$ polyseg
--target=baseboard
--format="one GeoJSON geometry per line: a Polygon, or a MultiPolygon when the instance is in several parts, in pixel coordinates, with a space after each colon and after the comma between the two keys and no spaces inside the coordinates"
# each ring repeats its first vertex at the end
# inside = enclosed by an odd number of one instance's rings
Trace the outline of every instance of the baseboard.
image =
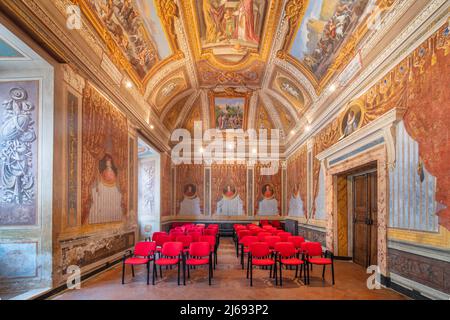
{"type": "Polygon", "coordinates": [[[391,289],[404,295],[412,299],[417,300],[430,300],[442,298],[435,295],[434,297],[429,296],[425,295],[421,292],[411,287],[408,287],[404,285],[400,284],[396,282],[390,277],[386,277],[382,275],[381,276],[381,284],[386,287],[391,289]]]}
{"type": "MultiPolygon", "coordinates": [[[[112,261],[107,263],[81,276],[81,283],[98,274],[109,269],[117,264],[122,262],[122,258],[112,261]]],[[[67,290],[67,284],[63,284],[61,285],[33,298],[33,300],[45,300],[50,298],[66,290],[67,290]]]]}

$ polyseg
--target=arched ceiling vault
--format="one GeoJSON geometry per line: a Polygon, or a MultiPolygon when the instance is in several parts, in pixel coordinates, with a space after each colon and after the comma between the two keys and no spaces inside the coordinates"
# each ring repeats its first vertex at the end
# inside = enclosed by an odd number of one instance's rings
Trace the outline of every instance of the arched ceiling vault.
{"type": "Polygon", "coordinates": [[[130,78],[137,86],[154,113],[169,131],[178,127],[191,126],[194,118],[203,120],[205,129],[218,126],[218,112],[223,116],[221,126],[226,117],[224,113],[243,108],[227,125],[249,127],[259,124],[270,125],[283,131],[302,130],[300,126],[306,123],[305,116],[315,103],[325,87],[333,80],[356,55],[358,45],[371,30],[373,18],[385,16],[395,0],[127,0],[123,1],[95,0],[77,0],[84,13],[110,49],[112,61],[127,72],[130,78]],[[238,99],[248,99],[244,103],[238,99]]]}

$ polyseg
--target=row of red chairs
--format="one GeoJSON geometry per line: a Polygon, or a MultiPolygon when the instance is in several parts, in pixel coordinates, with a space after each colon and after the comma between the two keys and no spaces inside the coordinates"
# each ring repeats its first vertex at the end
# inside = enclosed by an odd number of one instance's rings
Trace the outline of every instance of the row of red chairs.
{"type": "Polygon", "coordinates": [[[305,242],[304,238],[300,236],[290,236],[285,239],[278,236],[267,236],[263,237],[251,236],[246,236],[241,239],[241,262],[243,270],[244,268],[244,256],[246,253],[248,257],[247,266],[247,279],[250,272],[250,281],[252,286],[252,272],[253,266],[270,267],[270,277],[272,277],[272,270],[276,279],[277,271],[277,263],[279,264],[280,282],[282,286],[282,265],[289,267],[296,267],[295,279],[298,277],[299,266],[300,268],[300,278],[304,273],[304,281],[306,285],[310,283],[309,267],[316,265],[323,265],[322,277],[324,280],[326,266],[331,264],[332,278],[332,283],[335,284],[334,275],[334,256],[332,252],[328,251],[323,252],[320,242],[305,242]]]}
{"type": "Polygon", "coordinates": [[[158,275],[157,270],[157,266],[159,266],[160,272],[160,276],[162,279],[162,266],[168,267],[177,266],[178,272],[178,285],[180,285],[180,276],[181,266],[183,269],[183,285],[185,285],[186,266],[188,271],[188,277],[190,277],[190,268],[199,266],[208,265],[209,269],[209,285],[211,285],[211,280],[213,276],[213,255],[215,244],[215,238],[211,236],[203,236],[205,241],[195,242],[191,242],[187,247],[187,242],[180,241],[172,242],[166,242],[160,247],[157,246],[157,242],[141,242],[137,243],[133,251],[128,251],[123,258],[122,283],[124,285],[126,265],[131,265],[132,272],[132,276],[135,276],[134,266],[139,265],[146,265],[147,273],[147,285],[149,284],[150,264],[153,260],[152,284],[155,285],[155,279],[158,275]],[[159,253],[159,258],[156,257],[159,253]]]}

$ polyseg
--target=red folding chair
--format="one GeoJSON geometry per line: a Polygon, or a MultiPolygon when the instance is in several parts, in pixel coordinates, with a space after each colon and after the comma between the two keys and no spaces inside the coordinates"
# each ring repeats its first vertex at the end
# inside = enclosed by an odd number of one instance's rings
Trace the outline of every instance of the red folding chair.
{"type": "MultiPolygon", "coordinates": [[[[196,242],[191,244],[188,253],[188,255],[186,259],[185,266],[187,266],[188,274],[188,278],[190,278],[190,268],[191,266],[195,267],[205,265],[209,265],[209,285],[211,285],[211,280],[213,276],[212,257],[211,247],[209,242],[196,242]]],[[[185,270],[183,273],[183,281],[185,286],[185,270]]]]}
{"type": "MultiPolygon", "coordinates": [[[[294,281],[298,277],[299,265],[300,267],[300,278],[303,271],[303,266],[305,262],[299,258],[298,253],[293,243],[289,242],[278,242],[275,246],[275,250],[277,258],[279,264],[280,286],[282,286],[282,266],[290,267],[290,268],[295,266],[296,268],[295,276],[294,281]]],[[[306,285],[306,269],[304,275],[304,281],[306,285]]]]}
{"type": "Polygon", "coordinates": [[[275,282],[277,286],[277,275],[276,260],[272,252],[271,252],[267,243],[258,242],[254,242],[249,245],[249,249],[247,267],[247,279],[250,273],[250,285],[253,286],[253,266],[260,267],[270,267],[270,276],[272,279],[272,271],[275,276],[275,282]]]}
{"type": "Polygon", "coordinates": [[[240,242],[243,237],[252,235],[252,232],[248,230],[241,230],[237,232],[236,249],[236,256],[239,257],[239,250],[240,242]]]}
{"type": "Polygon", "coordinates": [[[207,242],[210,244],[211,250],[211,251],[214,255],[214,261],[213,259],[214,265],[214,270],[218,260],[217,257],[217,252],[218,248],[217,244],[216,237],[208,235],[209,236],[202,236],[199,238],[199,242],[207,242]]]}
{"type": "MultiPolygon", "coordinates": [[[[163,246],[161,252],[161,257],[155,261],[154,265],[153,274],[153,286],[155,283],[155,279],[156,265],[160,266],[160,272],[162,266],[177,266],[178,270],[178,285],[180,285],[180,273],[181,267],[180,265],[183,261],[183,242],[166,242],[163,246]]],[[[183,266],[183,271],[185,270],[183,266]]],[[[162,279],[162,272],[161,277],[162,279]]]]}
{"type": "Polygon", "coordinates": [[[317,242],[305,242],[301,244],[301,248],[304,254],[305,260],[307,264],[308,274],[307,280],[308,284],[310,283],[309,274],[309,265],[322,265],[323,267],[322,275],[322,279],[325,279],[325,271],[327,265],[331,265],[332,277],[332,284],[335,285],[334,266],[334,256],[332,252],[328,250],[323,252],[321,243],[317,242]]]}
{"type": "Polygon", "coordinates": [[[249,245],[252,243],[258,242],[258,237],[254,236],[247,236],[243,237],[240,244],[241,246],[241,261],[242,269],[244,269],[244,258],[245,254],[248,254],[249,250],[249,245]]]}
{"type": "Polygon", "coordinates": [[[186,234],[192,237],[192,242],[198,242],[200,238],[202,235],[202,233],[194,231],[190,232],[187,233],[189,234],[186,234]]]}
{"type": "Polygon", "coordinates": [[[288,242],[288,238],[292,236],[292,234],[288,232],[281,232],[283,233],[278,233],[277,236],[279,236],[281,238],[281,242],[288,242]]]}
{"type": "Polygon", "coordinates": [[[265,237],[271,236],[272,234],[268,232],[259,232],[257,236],[258,238],[258,242],[265,242],[265,237]]]}
{"type": "Polygon", "coordinates": [[[192,236],[188,235],[181,235],[177,237],[175,241],[177,242],[181,242],[183,244],[183,248],[185,252],[189,249],[190,245],[192,242],[192,236]]]}
{"type": "Polygon", "coordinates": [[[301,253],[301,246],[305,241],[305,239],[303,237],[299,236],[290,236],[292,237],[288,237],[288,242],[291,242],[293,244],[296,249],[298,253],[301,253]]]}
{"type": "Polygon", "coordinates": [[[135,245],[134,252],[130,250],[124,255],[123,260],[122,280],[122,284],[124,284],[125,270],[126,265],[131,265],[132,272],[132,276],[135,277],[135,273],[134,268],[135,265],[146,265],[147,271],[147,285],[149,284],[150,262],[155,260],[156,242],[140,242],[135,245]]]}
{"type": "Polygon", "coordinates": [[[275,248],[276,243],[281,242],[281,238],[278,236],[266,236],[265,238],[265,242],[268,243],[269,247],[269,248],[272,252],[275,248]]]}

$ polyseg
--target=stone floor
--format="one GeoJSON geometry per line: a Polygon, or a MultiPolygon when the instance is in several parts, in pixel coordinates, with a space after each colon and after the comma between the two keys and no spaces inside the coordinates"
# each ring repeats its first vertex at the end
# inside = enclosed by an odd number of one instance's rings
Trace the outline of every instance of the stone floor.
{"type": "Polygon", "coordinates": [[[368,277],[363,268],[350,262],[342,261],[335,261],[335,269],[336,281],[334,286],[331,285],[331,272],[327,271],[324,282],[321,276],[321,268],[315,268],[311,274],[310,285],[305,286],[301,280],[293,280],[296,271],[283,270],[283,287],[275,286],[274,280],[270,279],[268,270],[255,270],[253,287],[250,287],[249,280],[246,279],[246,272],[242,270],[234,248],[231,238],[223,238],[218,253],[219,263],[215,271],[212,285],[208,286],[208,274],[207,269],[191,270],[191,278],[186,280],[186,286],[177,286],[177,270],[163,270],[163,279],[158,278],[155,286],[146,284],[146,273],[143,267],[136,267],[136,278],[131,278],[131,270],[127,273],[125,285],[121,285],[121,265],[117,265],[111,269],[96,276],[82,283],[82,289],[64,292],[53,299],[70,300],[122,299],[129,300],[183,300],[187,299],[192,300],[251,300],[256,299],[263,300],[274,299],[278,300],[329,299],[348,299],[352,300],[363,299],[379,299],[383,300],[400,299],[406,299],[405,297],[389,289],[369,290],[365,284],[368,277]]]}

